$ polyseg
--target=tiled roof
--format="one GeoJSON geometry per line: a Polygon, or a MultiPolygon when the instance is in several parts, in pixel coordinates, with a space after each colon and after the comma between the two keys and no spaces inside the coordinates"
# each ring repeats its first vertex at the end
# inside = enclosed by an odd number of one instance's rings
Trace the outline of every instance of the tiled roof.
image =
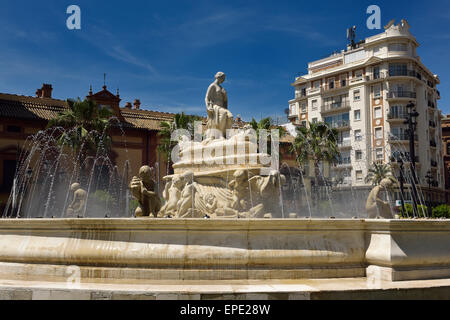
{"type": "Polygon", "coordinates": [[[61,100],[20,96],[0,93],[0,117],[39,120],[49,120],[55,117],[60,112],[67,108],[66,102],[61,100]]]}
{"type": "MultiPolygon", "coordinates": [[[[57,116],[61,112],[68,107],[66,102],[62,100],[32,97],[7,94],[0,93],[0,117],[7,118],[12,118],[36,120],[49,120],[57,116]]],[[[151,130],[159,130],[160,121],[171,121],[175,114],[156,111],[121,108],[121,112],[124,117],[126,122],[122,124],[124,127],[151,130]]]]}

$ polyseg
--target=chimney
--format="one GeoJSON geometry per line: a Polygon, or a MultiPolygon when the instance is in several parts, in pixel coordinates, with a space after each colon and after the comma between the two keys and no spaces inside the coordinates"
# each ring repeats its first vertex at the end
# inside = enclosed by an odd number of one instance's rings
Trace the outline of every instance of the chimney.
{"type": "Polygon", "coordinates": [[[43,84],[41,91],[41,98],[52,98],[52,85],[50,84],[43,84]]]}
{"type": "Polygon", "coordinates": [[[135,99],[134,101],[134,105],[135,109],[140,109],[141,103],[139,99],[135,99]]]}
{"type": "Polygon", "coordinates": [[[125,108],[130,109],[132,109],[132,104],[129,102],[127,102],[125,106],[125,108]]]}

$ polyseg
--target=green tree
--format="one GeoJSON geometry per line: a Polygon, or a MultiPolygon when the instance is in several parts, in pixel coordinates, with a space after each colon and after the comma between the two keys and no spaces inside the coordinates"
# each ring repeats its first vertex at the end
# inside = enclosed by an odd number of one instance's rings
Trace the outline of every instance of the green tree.
{"type": "MultiPolygon", "coordinates": [[[[175,114],[173,121],[164,121],[160,122],[160,130],[157,135],[161,137],[160,142],[157,148],[159,152],[160,152],[164,155],[168,162],[168,164],[172,162],[171,156],[171,152],[173,148],[178,142],[171,140],[172,133],[176,130],[181,129],[185,129],[189,131],[191,135],[191,138],[193,138],[194,132],[194,121],[202,121],[202,117],[194,115],[187,115],[183,112],[181,113],[175,114]]],[[[167,173],[168,175],[169,164],[167,167],[167,173]]]]}
{"type": "Polygon", "coordinates": [[[329,127],[328,124],[321,122],[316,123],[309,123],[309,127],[301,126],[296,128],[297,135],[291,147],[291,152],[295,153],[297,162],[303,167],[310,161],[313,161],[314,171],[314,180],[316,186],[318,184],[319,170],[320,162],[326,162],[332,164],[336,163],[340,155],[338,148],[337,140],[338,134],[337,130],[329,127]]]}
{"type": "Polygon", "coordinates": [[[385,179],[389,179],[394,183],[398,182],[397,181],[392,174],[392,173],[391,169],[389,165],[380,163],[375,163],[375,161],[369,169],[365,181],[366,183],[370,183],[374,186],[378,186],[381,182],[381,181],[385,179]]]}
{"type": "Polygon", "coordinates": [[[109,134],[110,123],[110,119],[113,114],[108,108],[99,108],[94,101],[86,99],[82,101],[78,98],[77,100],[68,99],[67,102],[69,108],[58,114],[55,118],[50,120],[47,127],[61,127],[65,129],[58,138],[58,144],[62,146],[67,146],[73,150],[80,164],[84,164],[85,160],[87,156],[95,154],[99,151],[104,154],[110,151],[111,147],[111,138],[109,134]]]}

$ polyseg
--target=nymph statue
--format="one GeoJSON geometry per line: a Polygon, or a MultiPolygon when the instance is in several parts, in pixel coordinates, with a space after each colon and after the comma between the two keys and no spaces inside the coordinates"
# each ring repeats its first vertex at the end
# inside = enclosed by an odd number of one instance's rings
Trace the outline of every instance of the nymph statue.
{"type": "Polygon", "coordinates": [[[220,85],[225,81],[226,75],[222,72],[218,72],[215,76],[215,80],[208,88],[205,99],[207,111],[207,130],[206,134],[208,139],[226,138],[226,129],[231,129],[233,122],[233,115],[228,109],[228,104],[227,91],[220,85]]]}
{"type": "Polygon", "coordinates": [[[381,192],[388,189],[393,185],[393,181],[388,178],[381,180],[380,185],[374,187],[370,193],[366,205],[366,211],[368,215],[368,218],[373,219],[379,217],[386,219],[393,219],[393,217],[389,203],[385,201],[381,198],[381,192]]]}
{"type": "Polygon", "coordinates": [[[136,209],[135,214],[136,217],[148,217],[151,215],[156,217],[161,207],[161,202],[158,195],[155,190],[155,183],[152,178],[154,169],[148,166],[142,166],[139,171],[139,176],[133,178],[130,184],[130,188],[131,192],[135,198],[139,201],[139,205],[136,209]]]}
{"type": "Polygon", "coordinates": [[[70,188],[70,191],[73,192],[73,199],[72,203],[68,206],[67,210],[66,215],[69,218],[73,218],[82,217],[84,213],[85,205],[86,207],[87,192],[81,188],[80,184],[78,183],[73,183],[70,188]]]}

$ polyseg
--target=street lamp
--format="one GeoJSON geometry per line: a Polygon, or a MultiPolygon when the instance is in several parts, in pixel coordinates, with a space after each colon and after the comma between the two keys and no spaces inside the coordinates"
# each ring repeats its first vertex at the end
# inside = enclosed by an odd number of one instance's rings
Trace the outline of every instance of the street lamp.
{"type": "Polygon", "coordinates": [[[433,182],[433,176],[430,169],[427,173],[425,177],[425,178],[428,184],[429,189],[428,196],[428,214],[430,218],[432,216],[431,197],[431,186],[433,182]]]}
{"type": "Polygon", "coordinates": [[[416,185],[417,181],[415,170],[415,163],[416,159],[415,154],[415,131],[417,127],[417,118],[419,114],[415,109],[415,104],[411,101],[406,105],[407,113],[407,118],[404,123],[408,125],[408,129],[410,149],[410,167],[412,178],[411,184],[412,182],[413,209],[414,215],[418,217],[418,212],[417,203],[418,198],[416,185]]]}

